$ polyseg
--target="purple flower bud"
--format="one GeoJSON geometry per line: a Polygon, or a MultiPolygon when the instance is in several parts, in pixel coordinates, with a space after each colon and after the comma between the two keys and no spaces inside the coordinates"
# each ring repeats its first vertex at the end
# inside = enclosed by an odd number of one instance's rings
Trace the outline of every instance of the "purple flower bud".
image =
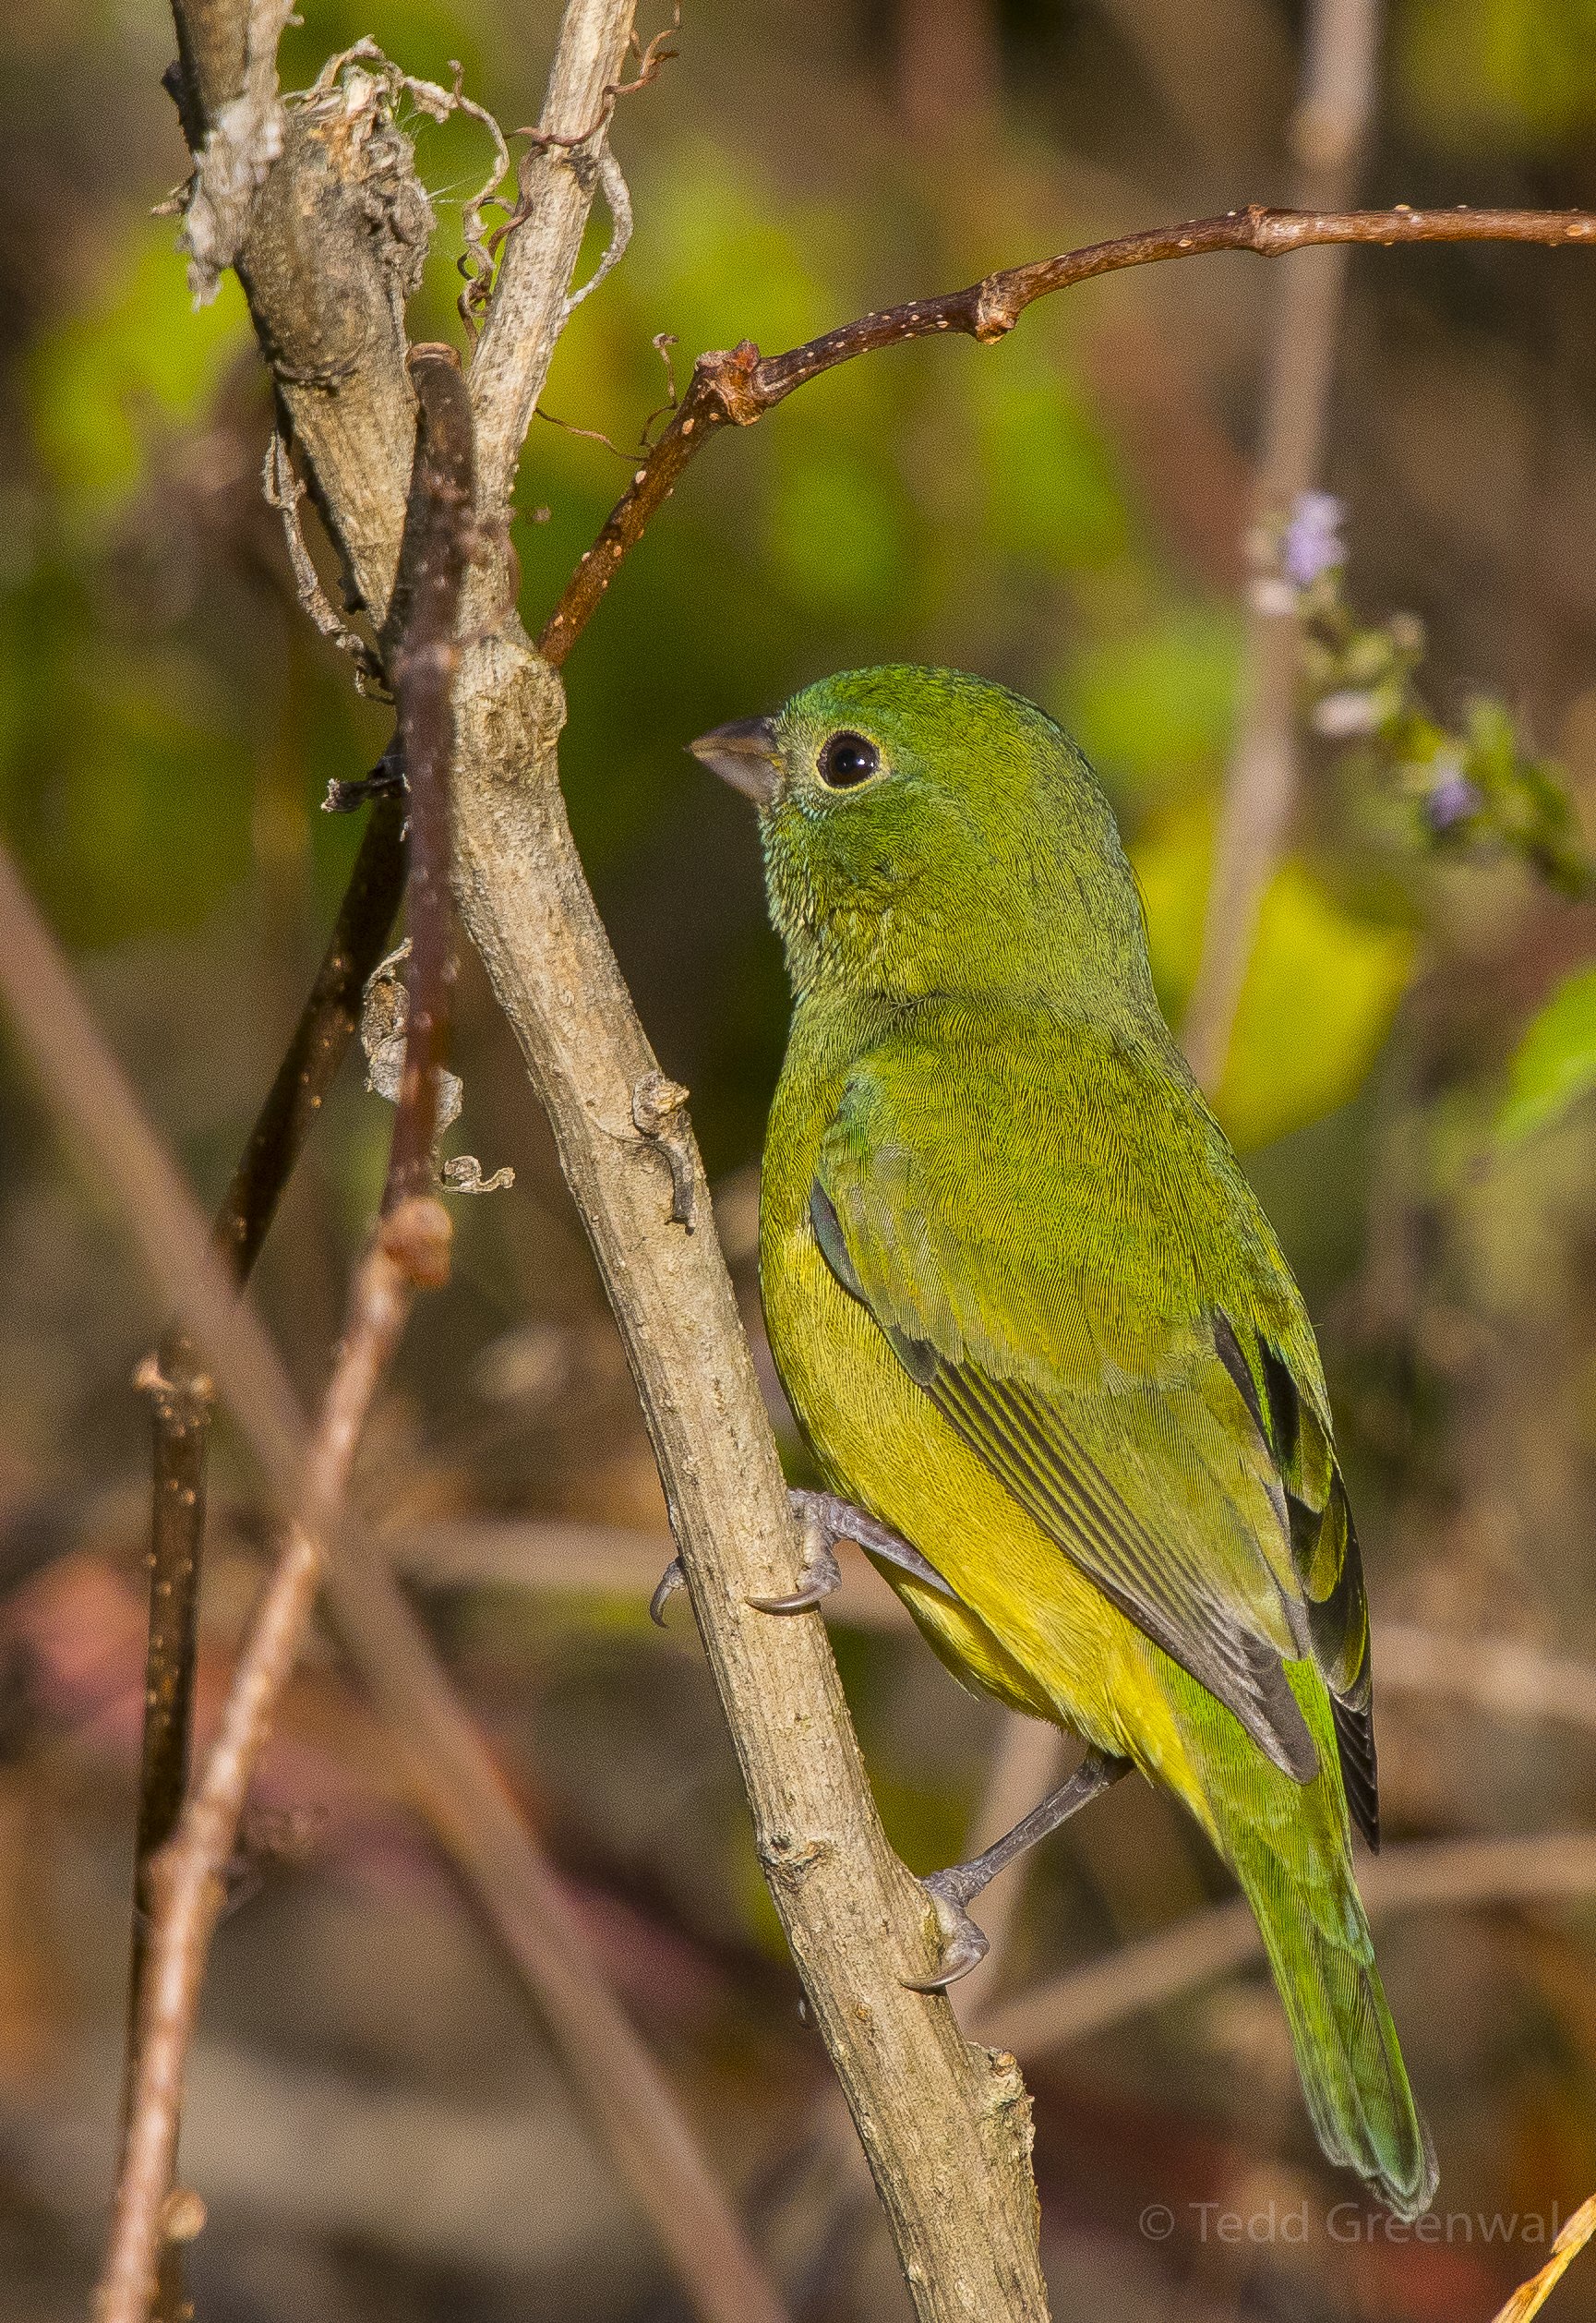
{"type": "Polygon", "coordinates": [[[1306,587],[1326,572],[1346,563],[1346,552],[1338,533],[1345,512],[1342,503],[1329,494],[1308,492],[1297,496],[1282,542],[1281,560],[1285,574],[1299,587],[1306,587]]]}
{"type": "Polygon", "coordinates": [[[1433,830],[1438,833],[1447,830],[1479,812],[1484,803],[1482,794],[1463,774],[1456,760],[1443,760],[1436,763],[1445,768],[1442,777],[1430,791],[1424,802],[1424,812],[1433,830]]]}

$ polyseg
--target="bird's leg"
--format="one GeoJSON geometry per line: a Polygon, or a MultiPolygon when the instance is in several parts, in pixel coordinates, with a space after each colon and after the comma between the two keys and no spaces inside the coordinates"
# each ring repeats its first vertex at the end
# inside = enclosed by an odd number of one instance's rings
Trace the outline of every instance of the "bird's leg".
{"type": "Polygon", "coordinates": [[[1131,1769],[1130,1760],[1090,1750],[1071,1777],[978,1858],[928,1876],[919,1883],[932,1901],[942,1940],[942,1965],[935,1978],[901,1980],[908,1989],[927,1992],[941,1992],[978,1965],[990,1948],[988,1939],[965,1910],[965,1906],[1013,1860],[1092,1801],[1131,1769]]]}
{"type": "MultiPolygon", "coordinates": [[[[750,1596],[745,1602],[752,1608],[768,1613],[785,1615],[809,1610],[842,1586],[843,1575],[834,1552],[834,1535],[823,1525],[795,1508],[802,1523],[802,1546],[806,1580],[801,1589],[787,1595],[750,1596]]],[[[790,1492],[789,1500],[795,1504],[802,1496],[790,1492]]]]}

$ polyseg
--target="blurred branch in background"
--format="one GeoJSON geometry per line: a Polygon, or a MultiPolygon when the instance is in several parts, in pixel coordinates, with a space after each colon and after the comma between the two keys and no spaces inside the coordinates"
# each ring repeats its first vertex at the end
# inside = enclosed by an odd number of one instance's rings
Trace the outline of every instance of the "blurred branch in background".
{"type": "MultiPolygon", "coordinates": [[[[1278,286],[1270,336],[1260,453],[1248,545],[1253,579],[1247,600],[1237,730],[1216,839],[1198,973],[1181,1030],[1198,1085],[1211,1097],[1222,1079],[1261,906],[1290,817],[1294,789],[1298,616],[1295,587],[1302,575],[1281,568],[1281,541],[1288,520],[1319,476],[1349,253],[1338,247],[1314,255],[1288,271],[1278,286]]],[[[1354,197],[1374,111],[1382,15],[1381,0],[1313,0],[1307,13],[1302,89],[1289,131],[1296,166],[1291,205],[1305,211],[1342,210],[1354,197]]]]}
{"type": "MultiPolygon", "coordinates": [[[[639,1602],[651,1591],[671,1552],[670,1535],[569,1522],[505,1520],[482,1517],[437,1520],[384,1530],[378,1537],[383,1554],[395,1569],[424,1588],[510,1586],[557,1595],[639,1602]]],[[[1462,1700],[1495,1715],[1596,1732],[1596,1665],[1518,1641],[1449,1635],[1406,1621],[1379,1622],[1381,1691],[1462,1700]]],[[[1056,1727],[1018,1715],[1002,1722],[990,1789],[970,1828],[973,1852],[1019,1818],[1007,1811],[1014,1797],[1048,1787],[1047,1764],[1024,1764],[1031,1747],[1062,1748],[1056,1727]]],[[[822,1602],[828,1622],[898,1635],[913,1635],[911,1616],[854,1543],[837,1545],[845,1585],[822,1602]]],[[[974,1991],[978,1969],[965,1982],[974,1991]]]]}
{"type": "MultiPolygon", "coordinates": [[[[1262,1945],[1244,1898],[1207,1908],[1147,1939],[992,2006],[981,2018],[981,2035],[1029,2060],[1084,2038],[1134,2013],[1158,2006],[1262,1956],[1262,1945]]],[[[1408,1911],[1554,1900],[1582,1900],[1596,1892],[1596,1834],[1571,1832],[1525,1837],[1440,1842],[1393,1848],[1359,1864],[1359,1884],[1371,1921],[1408,1911]]]]}

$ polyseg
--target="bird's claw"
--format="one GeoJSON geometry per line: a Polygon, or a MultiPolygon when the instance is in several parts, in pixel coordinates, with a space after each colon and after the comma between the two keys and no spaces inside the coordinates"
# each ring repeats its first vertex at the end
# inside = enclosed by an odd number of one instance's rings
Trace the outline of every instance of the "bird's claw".
{"type": "Polygon", "coordinates": [[[815,1606],[842,1586],[843,1575],[830,1538],[821,1525],[811,1522],[804,1527],[805,1567],[809,1576],[801,1589],[788,1595],[750,1596],[746,1601],[750,1607],[767,1613],[782,1615],[802,1612],[815,1606]]]}
{"type": "Polygon", "coordinates": [[[936,1975],[924,1979],[906,1977],[900,1980],[906,1989],[924,1993],[940,1993],[978,1966],[990,1950],[990,1940],[966,1911],[956,1874],[965,1867],[954,1867],[952,1872],[933,1873],[918,1883],[933,1907],[941,1944],[941,1965],[936,1975]]]}
{"type": "Polygon", "coordinates": [[[679,1558],[673,1558],[666,1569],[650,1600],[649,1612],[651,1619],[663,1630],[666,1625],[665,1618],[666,1608],[672,1595],[685,1587],[685,1576],[679,1558]]]}

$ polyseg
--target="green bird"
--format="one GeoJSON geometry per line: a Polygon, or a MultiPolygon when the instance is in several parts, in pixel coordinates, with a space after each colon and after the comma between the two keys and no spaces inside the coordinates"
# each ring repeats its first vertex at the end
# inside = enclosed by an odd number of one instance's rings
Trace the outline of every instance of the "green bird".
{"type": "MultiPolygon", "coordinates": [[[[961,1908],[1000,1864],[1132,1765],[1178,1795],[1233,1871],[1252,1904],[1287,2014],[1307,2104],[1325,2153],[1361,2173],[1404,2220],[1426,2209],[1437,2177],[1382,1989],[1351,1860],[1350,1821],[1378,1844],[1368,1618],[1359,1549],[1334,1450],[1327,1394],[1309,1317],[1278,1244],[1158,1011],[1138,897],[1110,811],[1081,752],[1046,713],[1001,687],[955,671],[892,666],[836,676],[796,694],[777,715],[723,726],[690,748],[759,803],[771,916],[785,945],[795,1009],[763,1157],[760,1269],[771,1347],[794,1412],[833,1494],[794,1497],[823,1535],[858,1538],[961,1681],[1082,1737],[1089,1755],[1075,1777],[983,1860],[930,1880],[948,1942],[941,1986],[986,1948],[961,1908]]],[[[773,1610],[813,1603],[826,1572],[773,1610]]]]}

